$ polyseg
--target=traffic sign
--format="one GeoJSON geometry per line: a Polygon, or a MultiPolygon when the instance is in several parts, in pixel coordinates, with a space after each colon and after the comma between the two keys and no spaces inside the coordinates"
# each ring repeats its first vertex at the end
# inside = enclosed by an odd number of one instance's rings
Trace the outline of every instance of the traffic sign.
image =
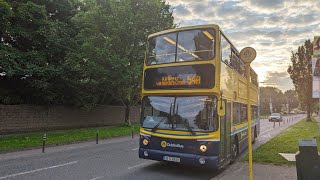
{"type": "Polygon", "coordinates": [[[245,47],[247,48],[242,49],[240,53],[240,58],[246,63],[251,63],[256,57],[256,50],[254,48],[250,47],[245,47]]]}

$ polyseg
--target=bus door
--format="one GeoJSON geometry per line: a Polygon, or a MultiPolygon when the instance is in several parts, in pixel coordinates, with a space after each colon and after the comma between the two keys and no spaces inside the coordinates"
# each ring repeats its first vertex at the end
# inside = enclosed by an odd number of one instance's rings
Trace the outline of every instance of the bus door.
{"type": "Polygon", "coordinates": [[[223,164],[227,162],[231,157],[231,103],[225,100],[226,106],[226,111],[225,116],[221,116],[220,119],[220,163],[223,164]]]}

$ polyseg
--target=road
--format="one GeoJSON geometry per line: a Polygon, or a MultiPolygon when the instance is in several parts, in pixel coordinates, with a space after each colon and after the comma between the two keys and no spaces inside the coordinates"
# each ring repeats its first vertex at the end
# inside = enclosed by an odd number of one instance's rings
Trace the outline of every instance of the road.
{"type": "MultiPolygon", "coordinates": [[[[186,167],[147,160],[138,159],[138,138],[131,139],[125,137],[109,140],[102,141],[97,145],[93,142],[89,142],[71,145],[57,147],[47,148],[46,153],[41,153],[41,150],[34,150],[4,154],[0,154],[0,180],[5,179],[74,179],[86,180],[107,179],[125,179],[131,180],[135,179],[139,180],[146,179],[150,179],[154,180],[159,179],[211,179],[218,175],[222,177],[226,170],[219,172],[190,167],[186,167]]],[[[286,124],[282,124],[279,128],[278,123],[274,129],[273,124],[261,119],[261,135],[254,146],[255,148],[282,131],[290,125],[297,122],[305,116],[297,115],[295,120],[286,124]]]]}

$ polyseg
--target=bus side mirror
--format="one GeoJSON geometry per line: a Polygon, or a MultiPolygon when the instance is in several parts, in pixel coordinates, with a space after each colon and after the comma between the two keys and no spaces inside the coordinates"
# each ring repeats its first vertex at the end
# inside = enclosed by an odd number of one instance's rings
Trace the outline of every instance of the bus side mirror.
{"type": "Polygon", "coordinates": [[[219,116],[225,116],[226,110],[225,105],[226,107],[225,102],[226,101],[221,100],[219,102],[218,100],[217,111],[219,116]]]}

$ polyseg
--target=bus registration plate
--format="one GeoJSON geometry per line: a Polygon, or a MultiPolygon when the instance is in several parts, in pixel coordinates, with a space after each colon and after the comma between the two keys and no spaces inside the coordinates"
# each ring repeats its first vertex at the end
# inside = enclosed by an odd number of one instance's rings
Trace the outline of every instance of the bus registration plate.
{"type": "Polygon", "coordinates": [[[163,160],[168,161],[176,162],[180,162],[180,158],[167,156],[165,156],[164,155],[163,160]]]}

